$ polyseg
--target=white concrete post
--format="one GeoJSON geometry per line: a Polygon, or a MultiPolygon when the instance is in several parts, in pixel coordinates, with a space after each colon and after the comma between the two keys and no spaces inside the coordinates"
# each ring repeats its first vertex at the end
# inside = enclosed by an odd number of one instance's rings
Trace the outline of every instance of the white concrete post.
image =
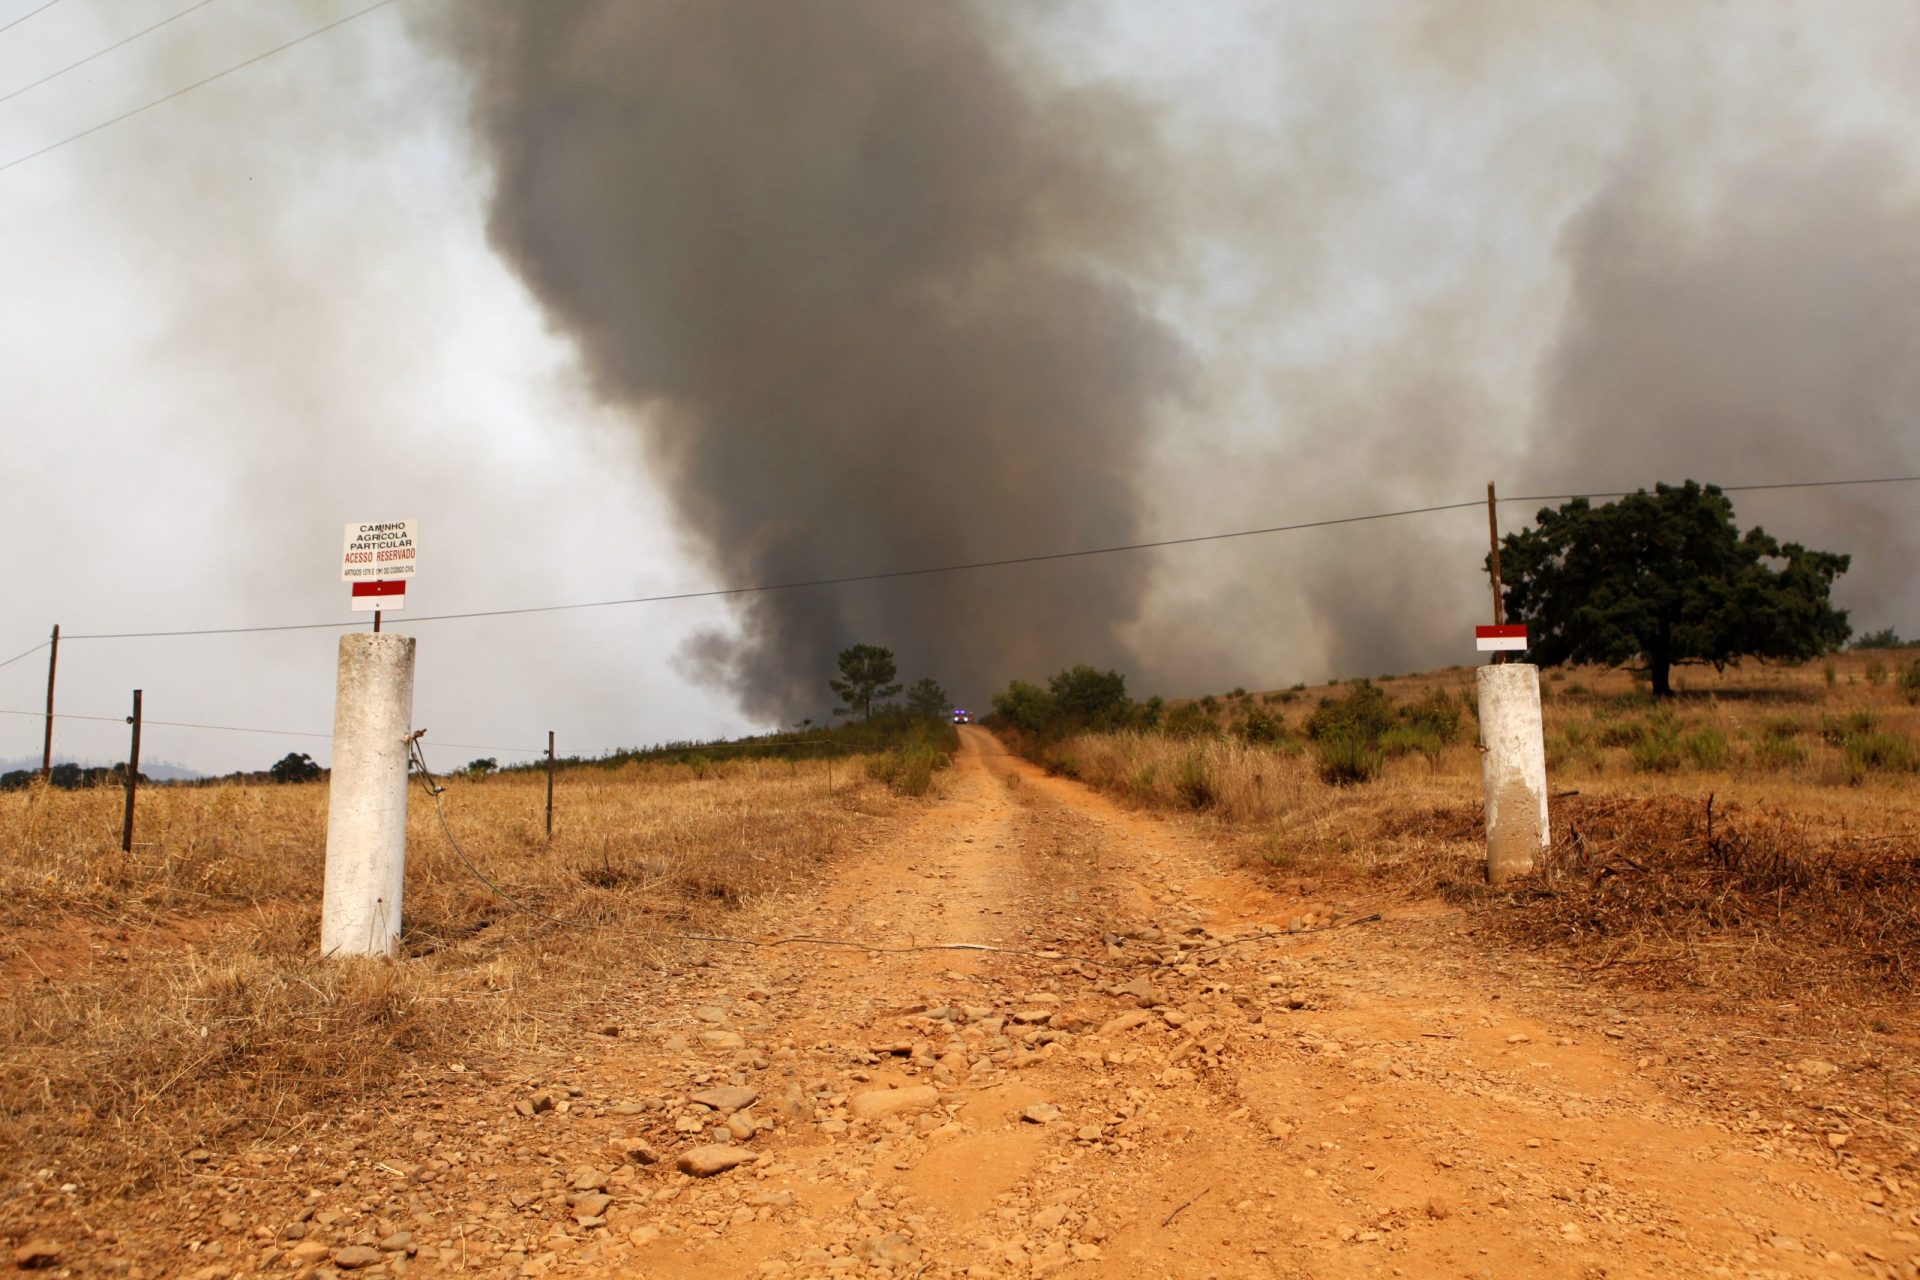
{"type": "Polygon", "coordinates": [[[358,632],[343,635],[340,642],[326,852],[321,944],[323,956],[391,956],[400,935],[405,851],[408,773],[415,648],[415,638],[403,634],[358,632]]]}
{"type": "Polygon", "coordinates": [[[1546,850],[1550,841],[1542,717],[1537,667],[1531,664],[1509,663],[1480,666],[1476,674],[1485,799],[1489,882],[1497,883],[1532,871],[1536,855],[1546,850]]]}

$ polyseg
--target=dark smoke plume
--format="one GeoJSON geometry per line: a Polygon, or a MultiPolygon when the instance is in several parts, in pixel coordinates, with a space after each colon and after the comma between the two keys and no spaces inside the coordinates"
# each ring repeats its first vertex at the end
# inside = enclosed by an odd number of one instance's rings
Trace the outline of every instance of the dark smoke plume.
{"type": "MultiPolygon", "coordinates": [[[[454,42],[475,74],[477,128],[497,170],[491,237],[582,350],[597,393],[634,410],[658,475],[715,576],[731,586],[1123,542],[1136,535],[1141,452],[1155,407],[1182,392],[1183,352],[1125,283],[1126,269],[1158,252],[1141,198],[1151,132],[1123,97],[1053,85],[983,6],[886,0],[582,2],[460,11],[454,42]]],[[[1116,629],[1139,611],[1145,564],[1114,557],[1027,569],[753,596],[740,602],[741,640],[707,636],[686,658],[761,718],[819,712],[836,650],[858,640],[892,646],[907,678],[930,673],[976,699],[1011,675],[1040,673],[1071,661],[1124,662],[1116,629]]]]}
{"type": "MultiPolygon", "coordinates": [[[[1622,170],[1571,224],[1563,244],[1573,287],[1567,316],[1547,362],[1537,459],[1549,459],[1599,489],[1692,477],[1729,483],[1911,474],[1920,471],[1920,201],[1910,165],[1888,150],[1866,143],[1827,144],[1737,167],[1712,185],[1705,202],[1685,195],[1702,184],[1681,158],[1646,158],[1622,170]]],[[[1818,547],[1853,553],[1854,565],[1840,591],[1860,626],[1913,625],[1912,565],[1920,554],[1904,486],[1735,496],[1743,526],[1763,520],[1772,531],[1818,547]]]]}

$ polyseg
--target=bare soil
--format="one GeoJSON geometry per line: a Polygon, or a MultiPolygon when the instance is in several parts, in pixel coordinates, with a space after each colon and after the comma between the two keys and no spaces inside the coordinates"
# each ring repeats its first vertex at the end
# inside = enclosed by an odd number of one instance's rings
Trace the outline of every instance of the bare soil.
{"type": "Polygon", "coordinates": [[[1575,963],[1514,948],[1468,909],[1387,890],[1376,880],[1306,882],[1255,871],[1201,825],[1132,810],[1008,755],[976,726],[934,800],[869,820],[816,886],[777,894],[733,916],[738,937],[855,939],[859,946],[693,944],[610,968],[598,1004],[560,1009],[532,1047],[497,1060],[419,1061],[379,1107],[322,1118],[267,1142],[213,1134],[180,1158],[181,1178],[135,1199],[106,1199],[15,1169],[8,1243],[49,1240],[60,1273],[214,1277],[319,1273],[680,1276],[1915,1276],[1920,1247],[1915,1076],[1907,1043],[1790,1003],[1709,1013],[1687,996],[1610,987],[1575,963]],[[680,1172],[677,1158],[723,1141],[748,1159],[711,1177],[680,1172]],[[743,1111],[734,1099],[695,1099],[717,1085],[758,1095],[743,1111]]]}

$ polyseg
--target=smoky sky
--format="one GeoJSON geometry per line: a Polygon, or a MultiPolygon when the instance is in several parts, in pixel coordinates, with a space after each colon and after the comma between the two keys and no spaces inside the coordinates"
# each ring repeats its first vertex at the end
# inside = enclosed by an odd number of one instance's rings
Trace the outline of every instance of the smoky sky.
{"type": "MultiPolygon", "coordinates": [[[[1601,485],[1643,479],[1651,467],[1663,478],[1802,480],[1920,473],[1920,190],[1911,167],[1883,146],[1848,141],[1782,148],[1711,177],[1701,193],[1699,173],[1662,148],[1650,148],[1618,172],[1568,226],[1562,246],[1574,289],[1562,327],[1545,363],[1538,450],[1601,485]]],[[[1911,565],[1920,551],[1906,486],[1889,486],[1793,495],[1734,495],[1743,526],[1763,518],[1773,532],[1810,545],[1854,554],[1846,592],[1864,629],[1889,623],[1888,603],[1913,601],[1911,565]]]]}
{"type": "MultiPolygon", "coordinates": [[[[1158,235],[1139,169],[1152,163],[1150,121],[1116,92],[1050,83],[982,7],[869,0],[632,4],[607,2],[503,9],[453,36],[475,72],[475,119],[496,173],[490,236],[581,350],[597,393],[630,408],[693,550],[724,585],[774,583],[1126,542],[1140,534],[1141,454],[1157,408],[1182,392],[1184,352],[1127,280],[1126,263],[1153,255],[1158,235]]],[[[980,697],[1007,677],[1076,661],[1125,662],[1117,628],[1140,611],[1145,565],[1111,557],[990,578],[958,575],[856,588],[790,590],[741,598],[739,635],[704,634],[681,655],[686,670],[730,689],[750,715],[788,719],[821,711],[836,650],[859,640],[892,647],[907,679],[932,674],[958,695],[980,697]]]]}
{"type": "MultiPolygon", "coordinates": [[[[1218,6],[726,2],[459,8],[436,35],[472,77],[474,134],[493,175],[490,238],[582,357],[593,392],[625,412],[694,556],[722,586],[985,559],[1473,499],[1492,478],[1508,493],[1605,491],[1689,478],[1732,485],[1914,471],[1916,149],[1897,50],[1915,31],[1872,4],[1705,9],[1429,2],[1263,13],[1218,6]]],[[[894,647],[907,677],[933,674],[966,699],[1078,660],[1122,666],[1140,691],[1184,693],[1471,661],[1468,628],[1486,612],[1484,518],[1472,512],[1192,550],[740,598],[736,630],[705,632],[680,648],[679,665],[763,720],[820,713],[835,650],[858,640],[894,647]]],[[[1856,557],[1839,593],[1862,627],[1918,622],[1900,489],[1740,498],[1741,521],[1856,557]]]]}

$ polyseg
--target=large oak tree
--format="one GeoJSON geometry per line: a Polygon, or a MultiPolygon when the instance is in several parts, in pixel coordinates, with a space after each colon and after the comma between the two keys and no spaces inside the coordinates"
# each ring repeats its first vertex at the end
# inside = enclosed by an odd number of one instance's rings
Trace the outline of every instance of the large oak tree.
{"type": "Polygon", "coordinates": [[[1721,669],[1743,657],[1802,660],[1837,649],[1851,633],[1846,614],[1829,602],[1833,581],[1848,568],[1851,557],[1780,542],[1757,527],[1739,533],[1732,503],[1718,487],[1688,481],[1681,486],[1660,485],[1596,507],[1583,497],[1539,512],[1535,528],[1504,537],[1501,552],[1508,620],[1529,627],[1529,656],[1547,666],[1569,661],[1617,665],[1643,659],[1657,696],[1671,696],[1670,671],[1675,664],[1707,663],[1721,669]]]}

